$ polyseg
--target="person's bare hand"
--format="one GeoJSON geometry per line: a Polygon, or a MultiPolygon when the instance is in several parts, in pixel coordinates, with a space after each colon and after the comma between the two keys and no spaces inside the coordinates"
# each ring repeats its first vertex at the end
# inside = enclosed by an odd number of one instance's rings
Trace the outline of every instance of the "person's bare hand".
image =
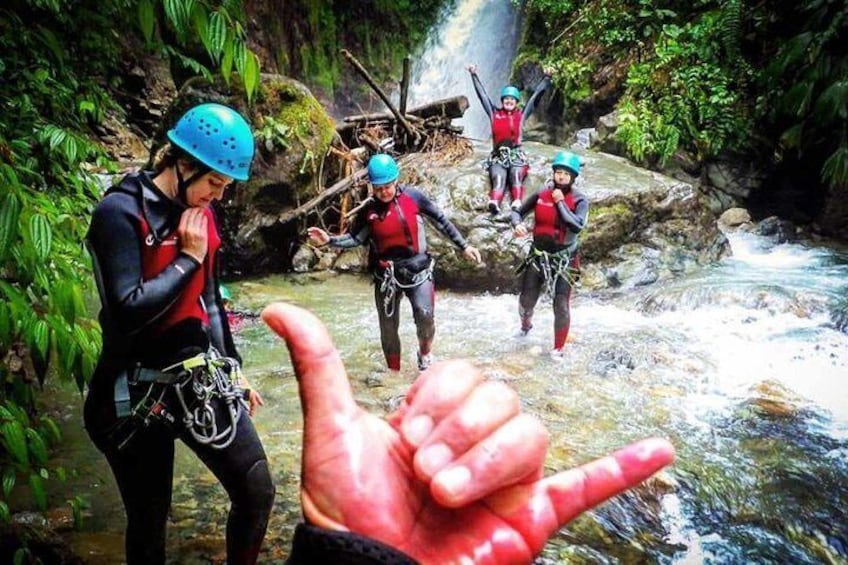
{"type": "Polygon", "coordinates": [[[556,204],[557,203],[560,202],[564,200],[564,193],[559,189],[554,189],[551,194],[552,198],[556,204]]]}
{"type": "Polygon", "coordinates": [[[463,250],[463,254],[466,259],[473,261],[478,264],[482,262],[481,254],[477,248],[469,245],[463,250]]]}
{"type": "Polygon", "coordinates": [[[320,228],[314,227],[310,227],[306,230],[308,235],[313,244],[321,246],[325,245],[329,242],[330,238],[329,234],[324,230],[320,228]]]}
{"type": "Polygon", "coordinates": [[[262,397],[259,392],[254,389],[250,389],[248,393],[248,399],[247,397],[249,415],[253,417],[257,411],[258,407],[264,406],[264,401],[262,397]]]}
{"type": "Polygon", "coordinates": [[[356,533],[385,543],[424,563],[529,563],[558,529],[580,513],[637,484],[673,460],[673,448],[665,439],[645,439],[592,463],[548,477],[542,477],[548,438],[545,428],[535,417],[521,413],[518,395],[505,384],[486,381],[478,369],[466,361],[436,363],[416,380],[401,407],[386,420],[368,413],[355,403],[341,358],[322,323],[312,313],[288,304],[274,303],[264,310],[261,317],[287,343],[298,382],[304,420],[301,497],[305,517],[314,526],[356,533]]]}
{"type": "Polygon", "coordinates": [[[522,223],[520,223],[515,226],[514,231],[514,236],[519,238],[524,237],[528,235],[528,228],[522,223]]]}
{"type": "Polygon", "coordinates": [[[204,209],[196,207],[192,207],[183,211],[177,230],[177,234],[181,251],[191,256],[200,263],[204,262],[208,249],[208,218],[204,209]]]}

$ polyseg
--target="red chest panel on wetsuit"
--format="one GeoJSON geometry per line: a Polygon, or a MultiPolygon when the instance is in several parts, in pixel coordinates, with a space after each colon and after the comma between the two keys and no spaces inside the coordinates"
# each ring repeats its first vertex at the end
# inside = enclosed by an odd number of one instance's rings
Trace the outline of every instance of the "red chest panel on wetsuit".
{"type": "Polygon", "coordinates": [[[508,141],[507,146],[516,146],[521,144],[521,123],[523,114],[521,110],[516,110],[509,112],[502,109],[498,109],[493,112],[492,121],[492,128],[493,144],[496,148],[508,141]]]}
{"type": "MultiPolygon", "coordinates": [[[[568,231],[558,214],[552,195],[552,188],[546,188],[539,192],[534,211],[534,219],[535,223],[533,232],[535,237],[546,238],[558,243],[563,243],[568,231]]],[[[564,194],[564,202],[568,209],[574,212],[576,208],[573,193],[570,191],[564,194]]]]}
{"type": "MultiPolygon", "coordinates": [[[[209,319],[201,298],[207,279],[211,274],[213,267],[213,260],[221,243],[212,211],[207,209],[205,213],[208,220],[208,249],[206,257],[201,268],[194,272],[185,288],[177,300],[155,324],[154,332],[159,333],[186,319],[193,318],[201,320],[204,325],[208,325],[209,319]]],[[[160,242],[156,242],[145,221],[141,219],[142,243],[142,274],[144,280],[150,280],[161,272],[176,259],[180,252],[180,248],[176,231],[160,242]]]]}
{"type": "Polygon", "coordinates": [[[418,217],[419,211],[418,206],[414,199],[402,192],[395,200],[388,205],[386,211],[382,215],[375,210],[371,210],[366,217],[370,230],[371,237],[376,247],[378,254],[382,256],[391,250],[403,249],[409,250],[414,254],[419,253],[418,230],[418,217]]]}

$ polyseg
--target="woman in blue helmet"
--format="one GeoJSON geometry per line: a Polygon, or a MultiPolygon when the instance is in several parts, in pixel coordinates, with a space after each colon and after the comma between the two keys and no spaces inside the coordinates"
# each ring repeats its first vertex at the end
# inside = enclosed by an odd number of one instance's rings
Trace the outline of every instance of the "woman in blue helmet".
{"type": "Polygon", "coordinates": [[[401,366],[401,345],[398,333],[400,300],[404,293],[411,302],[419,345],[417,357],[419,370],[425,370],[431,361],[431,349],[435,333],[434,302],[433,261],[428,252],[423,219],[428,218],[438,230],[461,250],[466,258],[478,263],[482,260],[477,249],[469,245],[454,225],[434,203],[416,188],[398,184],[399,167],[390,155],[378,154],[369,159],[368,172],[373,191],[373,198],[360,212],[348,233],[332,237],[321,228],[309,227],[308,234],[315,243],[340,248],[350,248],[369,243],[372,251],[372,271],[375,278],[375,297],[380,325],[382,347],[389,370],[399,371],[401,366]]]}
{"type": "Polygon", "coordinates": [[[570,327],[570,301],[573,285],[579,273],[578,235],[586,226],[589,207],[588,197],[574,188],[574,183],[581,170],[580,158],[571,152],[559,152],[552,162],[552,177],[541,190],[529,197],[519,209],[512,211],[511,220],[517,237],[527,236],[527,229],[520,221],[532,211],[534,215],[533,242],[522,269],[519,302],[520,325],[519,335],[524,336],[530,331],[535,306],[543,287],[551,294],[554,311],[554,346],[550,356],[560,360],[570,327]]]}
{"type": "Polygon", "coordinates": [[[231,108],[217,104],[202,104],[187,111],[167,134],[169,141],[153,170],[130,174],[108,191],[95,210],[87,238],[101,300],[102,353],[91,381],[85,404],[85,426],[92,440],[105,455],[113,471],[127,512],[126,551],[128,564],[160,564],[165,562],[166,523],[171,500],[175,439],[183,440],[219,479],[230,497],[231,507],[227,524],[228,563],[255,563],[264,535],[275,492],[264,451],[250,417],[263,399],[239,377],[238,354],[232,341],[218,287],[216,256],[221,240],[211,207],[235,181],[247,181],[254,152],[254,138],[246,120],[231,108]]]}
{"type": "Polygon", "coordinates": [[[488,205],[489,212],[493,215],[498,215],[508,181],[512,201],[511,206],[514,211],[521,205],[524,194],[523,184],[528,168],[526,157],[521,147],[523,125],[535,109],[538,99],[551,84],[551,70],[545,69],[544,76],[523,108],[519,108],[520,92],[515,86],[510,85],[503,88],[500,96],[501,106],[496,106],[486,92],[476,72],[476,65],[467,65],[467,69],[471,75],[477,95],[491,122],[493,149],[488,161],[488,169],[491,187],[488,205]]]}

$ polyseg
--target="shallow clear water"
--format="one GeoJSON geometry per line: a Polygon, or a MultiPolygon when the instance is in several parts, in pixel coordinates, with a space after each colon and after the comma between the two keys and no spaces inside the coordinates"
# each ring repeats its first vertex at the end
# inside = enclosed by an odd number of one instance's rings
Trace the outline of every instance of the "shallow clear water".
{"type": "MultiPolygon", "coordinates": [[[[463,294],[438,290],[436,357],[472,357],[490,377],[507,381],[519,391],[526,409],[540,416],[551,429],[550,470],[565,468],[603,454],[627,442],[651,435],[668,436],[679,450],[677,464],[645,488],[622,496],[575,521],[548,545],[540,561],[551,563],[845,562],[848,557],[848,338],[828,324],[830,303],[844,296],[848,281],[848,256],[828,249],[789,245],[772,246],[754,236],[732,236],[734,256],[695,275],[652,287],[608,296],[576,292],[565,362],[551,361],[552,323],[551,304],[541,301],[530,336],[518,340],[516,295],[463,294]]],[[[274,299],[292,302],[314,310],[328,327],[346,362],[358,401],[383,413],[414,378],[415,335],[408,306],[402,311],[403,372],[380,388],[367,388],[362,380],[383,365],[371,285],[364,276],[277,276],[231,284],[239,308],[257,310],[274,299]]],[[[242,328],[237,338],[251,382],[261,390],[267,403],[255,420],[268,452],[279,491],[263,561],[282,561],[300,508],[296,499],[301,421],[295,382],[285,349],[259,321],[242,328]]],[[[66,389],[54,394],[69,437],[59,462],[80,472],[50,498],[58,502],[80,492],[93,503],[83,530],[70,535],[76,548],[94,562],[113,563],[121,553],[122,509],[107,466],[79,429],[80,401],[66,389]]],[[[183,448],[178,454],[169,557],[174,563],[205,562],[222,557],[226,498],[210,474],[183,448]]]]}

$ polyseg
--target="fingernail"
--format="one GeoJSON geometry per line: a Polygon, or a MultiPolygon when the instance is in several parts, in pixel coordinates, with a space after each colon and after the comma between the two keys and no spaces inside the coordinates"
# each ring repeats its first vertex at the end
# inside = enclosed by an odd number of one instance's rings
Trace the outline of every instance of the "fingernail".
{"type": "Polygon", "coordinates": [[[419,467],[428,477],[432,477],[452,460],[453,456],[452,450],[445,444],[440,443],[426,447],[417,454],[418,463],[419,467]]]}
{"type": "Polygon", "coordinates": [[[470,470],[464,466],[458,466],[442,472],[437,475],[433,480],[441,485],[443,489],[447,491],[451,498],[455,498],[462,494],[465,490],[471,478],[470,470]]]}
{"type": "Polygon", "coordinates": [[[412,419],[406,427],[405,435],[408,442],[417,448],[429,435],[433,428],[433,422],[432,418],[426,415],[420,415],[412,419]]]}

